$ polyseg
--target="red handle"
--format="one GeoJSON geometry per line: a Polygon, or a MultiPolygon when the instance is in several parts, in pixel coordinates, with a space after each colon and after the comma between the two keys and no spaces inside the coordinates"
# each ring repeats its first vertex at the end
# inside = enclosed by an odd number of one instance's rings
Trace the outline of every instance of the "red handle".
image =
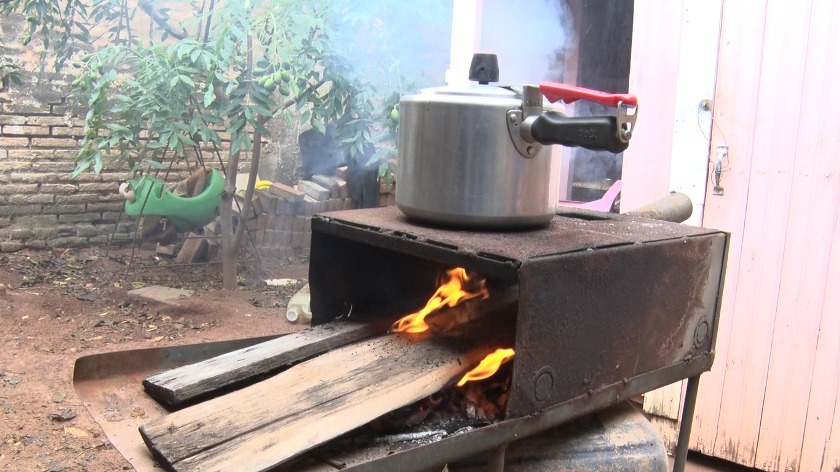
{"type": "Polygon", "coordinates": [[[617,107],[620,101],[626,105],[637,106],[637,97],[627,94],[612,94],[595,90],[559,83],[558,82],[541,82],[539,87],[542,94],[552,103],[562,100],[566,103],[571,103],[581,99],[595,102],[607,106],[617,107]]]}

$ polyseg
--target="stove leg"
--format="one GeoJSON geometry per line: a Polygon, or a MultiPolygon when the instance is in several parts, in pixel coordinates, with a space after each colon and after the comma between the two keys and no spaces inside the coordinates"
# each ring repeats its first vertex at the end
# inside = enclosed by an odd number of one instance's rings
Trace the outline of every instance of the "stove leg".
{"type": "Polygon", "coordinates": [[[488,451],[488,465],[487,472],[504,472],[505,459],[505,455],[507,444],[504,444],[488,451]]]}
{"type": "Polygon", "coordinates": [[[688,378],[679,434],[674,460],[673,472],[684,472],[690,437],[699,384],[699,375],[688,378]]]}

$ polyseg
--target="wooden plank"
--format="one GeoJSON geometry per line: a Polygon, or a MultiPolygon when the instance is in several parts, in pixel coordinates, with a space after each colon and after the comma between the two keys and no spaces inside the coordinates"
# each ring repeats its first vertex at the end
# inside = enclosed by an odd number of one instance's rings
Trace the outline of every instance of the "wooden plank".
{"type": "MultiPolygon", "coordinates": [[[[713,98],[718,53],[722,0],[684,0],[680,47],[678,63],[673,141],[671,153],[670,190],[685,193],[692,200],[693,208],[691,216],[685,223],[696,226],[702,225],[707,175],[711,131],[711,112],[697,109],[701,100],[713,98]]],[[[682,381],[645,394],[644,412],[677,420],[682,402],[680,394],[684,387],[682,381]]],[[[659,430],[678,423],[674,421],[658,423],[659,430]]],[[[667,437],[675,435],[674,431],[667,433],[667,437]]]]}
{"type": "Polygon", "coordinates": [[[660,416],[650,416],[649,421],[651,426],[662,440],[666,452],[671,456],[676,449],[678,439],[678,421],[668,418],[660,416]]]}
{"type": "Polygon", "coordinates": [[[650,392],[644,394],[644,400],[643,409],[645,413],[672,420],[678,420],[681,408],[680,398],[682,389],[682,381],[665,386],[650,392]]]}
{"type": "Polygon", "coordinates": [[[174,471],[259,471],[266,470],[339,435],[365,424],[386,413],[424,398],[458,377],[497,347],[512,344],[512,339],[500,340],[494,337],[511,330],[488,328],[469,338],[430,338],[427,334],[407,336],[391,334],[337,349],[297,365],[274,377],[236,392],[181,410],[143,425],[140,430],[144,440],[158,461],[174,471]]]}
{"type": "Polygon", "coordinates": [[[151,376],[142,382],[147,393],[155,399],[170,407],[178,406],[232,385],[266,373],[341,346],[386,332],[388,325],[373,323],[331,322],[284,336],[200,362],[180,367],[151,376]]]}
{"type": "Polygon", "coordinates": [[[656,201],[668,195],[673,137],[677,84],[676,80],[663,80],[664,77],[672,78],[677,76],[681,38],[683,2],[640,1],[634,2],[632,47],[629,83],[629,92],[640,97],[638,119],[629,148],[623,154],[622,183],[622,208],[635,209],[656,201]]]}
{"type": "MultiPolygon", "coordinates": [[[[747,465],[754,465],[761,421],[773,333],[777,311],[785,240],[788,230],[785,216],[789,211],[793,169],[803,77],[804,56],[799,54],[802,38],[807,37],[810,2],[799,2],[793,7],[782,0],[769,0],[764,25],[766,31],[763,49],[752,148],[754,158],[751,166],[739,279],[735,301],[732,339],[737,341],[730,344],[714,455],[747,465]]],[[[737,150],[730,148],[730,162],[741,158],[737,150]]],[[[736,128],[735,133],[743,133],[744,129],[736,128]]]]}
{"type": "MultiPolygon", "coordinates": [[[[816,352],[834,230],[840,195],[838,153],[840,149],[836,139],[824,139],[837,133],[839,123],[837,111],[825,100],[826,94],[832,93],[840,76],[829,77],[827,61],[838,62],[837,49],[840,45],[840,37],[834,31],[840,23],[831,21],[834,1],[814,0],[811,9],[803,1],[793,10],[785,3],[786,16],[795,15],[794,25],[805,25],[806,29],[789,38],[780,54],[791,55],[799,51],[805,66],[797,71],[803,75],[800,95],[797,88],[789,89],[790,84],[783,83],[784,93],[795,93],[801,102],[795,130],[796,149],[794,154],[786,157],[794,162],[790,207],[786,217],[787,230],[778,305],[773,333],[772,346],[755,466],[763,470],[808,470],[799,467],[813,378],[816,352]]],[[[833,404],[819,405],[824,415],[833,412],[833,404]]],[[[817,372],[818,377],[829,372],[817,372]]]]}
{"type": "Polygon", "coordinates": [[[684,223],[701,226],[709,162],[712,111],[701,110],[700,105],[704,100],[713,100],[718,53],[722,0],[683,0],[683,15],[676,92],[673,145],[671,152],[670,191],[685,193],[693,203],[693,215],[684,223]]]}
{"type": "MultiPolygon", "coordinates": [[[[835,223],[829,260],[829,271],[825,279],[826,292],[822,305],[822,311],[813,370],[807,414],[802,445],[802,456],[798,470],[807,471],[835,472],[840,469],[840,367],[837,362],[840,357],[840,318],[837,314],[840,303],[840,263],[840,209],[836,209],[833,216],[835,223]]],[[[835,74],[840,71],[835,64],[832,68],[835,74]]],[[[835,114],[833,121],[839,126],[836,122],[840,117],[835,114]]],[[[837,180],[839,173],[835,172],[833,177],[837,180]]],[[[834,203],[840,207],[840,202],[834,203]]]]}
{"type": "Polygon", "coordinates": [[[742,343],[745,327],[740,326],[735,330],[735,320],[745,316],[735,311],[735,303],[741,275],[741,261],[750,259],[750,253],[743,254],[744,242],[744,223],[749,193],[750,171],[754,159],[752,131],[756,125],[758,96],[765,28],[765,2],[724,2],[723,9],[718,68],[714,105],[713,150],[719,145],[729,145],[729,156],[722,183],[726,192],[722,195],[713,195],[711,180],[707,187],[703,226],[731,232],[729,254],[716,343],[716,360],[710,372],[703,375],[700,385],[691,439],[691,448],[709,455],[715,455],[719,419],[721,414],[724,383],[730,364],[743,361],[730,359],[730,345],[742,343]]]}
{"type": "MultiPolygon", "coordinates": [[[[837,395],[837,391],[840,390],[840,386],[834,384],[834,410],[828,430],[828,437],[823,448],[821,464],[820,469],[812,469],[824,472],[837,472],[840,468],[840,395],[837,395]]],[[[835,382],[837,375],[837,361],[839,353],[835,352],[834,362],[829,370],[834,370],[835,382]]],[[[834,336],[835,345],[840,331],[840,327],[838,323],[834,323],[835,331],[829,335],[834,336]]],[[[808,453],[801,463],[806,466],[806,460],[808,453]]],[[[834,279],[836,283],[840,283],[840,277],[834,279]]],[[[836,295],[833,301],[838,301],[836,295]]],[[[830,415],[823,414],[828,419],[830,415]]],[[[838,317],[834,316],[834,320],[836,321],[838,317]]]]}
{"type": "MultiPolygon", "coordinates": [[[[840,469],[840,395],[834,399],[836,401],[831,428],[828,439],[825,444],[824,449],[820,471],[823,472],[835,472],[840,469]]],[[[835,332],[836,335],[840,336],[840,332],[835,332]]]]}

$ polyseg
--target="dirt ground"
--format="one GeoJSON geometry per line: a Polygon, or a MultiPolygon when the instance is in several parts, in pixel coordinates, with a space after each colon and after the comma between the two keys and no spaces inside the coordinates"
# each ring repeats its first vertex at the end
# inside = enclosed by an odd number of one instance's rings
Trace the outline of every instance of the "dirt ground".
{"type": "Polygon", "coordinates": [[[295,331],[304,326],[289,324],[284,317],[286,303],[305,281],[309,271],[305,260],[262,260],[263,273],[242,273],[238,290],[222,290],[219,265],[173,267],[171,260],[156,256],[151,250],[137,250],[132,269],[126,274],[131,249],[121,248],[106,255],[104,249],[30,251],[0,255],[0,295],[0,440],[0,470],[29,471],[83,471],[100,472],[133,469],[111,444],[75,393],[72,384],[73,366],[77,358],[91,354],[140,348],[244,338],[295,331]],[[128,291],[150,285],[157,285],[194,290],[195,294],[176,307],[129,298],[128,291]],[[265,285],[265,278],[298,278],[295,284],[281,288],[265,285]]]}

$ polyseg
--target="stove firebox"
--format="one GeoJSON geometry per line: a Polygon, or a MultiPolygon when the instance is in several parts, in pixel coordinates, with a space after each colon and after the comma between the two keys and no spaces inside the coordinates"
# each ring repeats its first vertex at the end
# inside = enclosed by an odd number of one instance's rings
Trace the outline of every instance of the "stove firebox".
{"type": "Polygon", "coordinates": [[[505,420],[525,417],[549,410],[552,416],[574,417],[684,378],[694,377],[711,368],[729,234],[719,231],[623,215],[573,211],[557,215],[548,227],[529,231],[485,232],[421,226],[409,221],[395,207],[326,213],[313,218],[310,281],[313,326],[348,316],[371,321],[386,317],[394,320],[423,306],[442,272],[457,265],[485,276],[491,294],[505,288],[518,288],[513,377],[505,420]]]}

